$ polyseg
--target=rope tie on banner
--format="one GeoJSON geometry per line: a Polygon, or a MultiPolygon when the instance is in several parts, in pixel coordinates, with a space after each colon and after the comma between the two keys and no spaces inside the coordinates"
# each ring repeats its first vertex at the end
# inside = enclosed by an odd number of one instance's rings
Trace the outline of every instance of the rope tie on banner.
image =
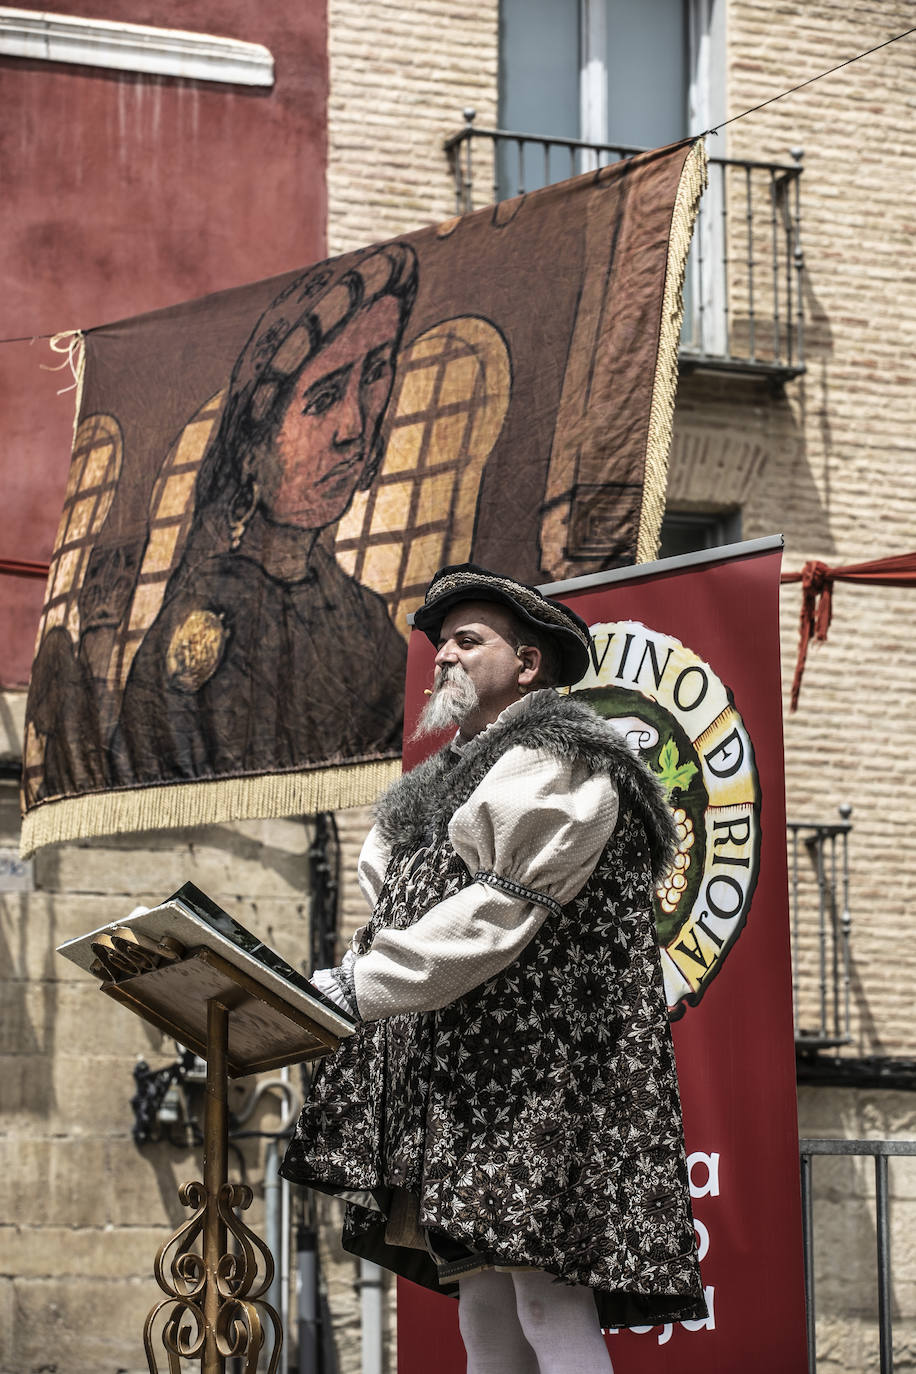
{"type": "Polygon", "coordinates": [[[825,643],[832,618],[834,584],[838,581],[867,585],[880,585],[902,587],[916,585],[916,552],[857,564],[830,568],[820,560],[809,560],[798,573],[783,573],[780,579],[782,583],[800,582],[802,591],[798,653],[791,691],[790,712],[796,711],[810,641],[825,643]]]}
{"type": "Polygon", "coordinates": [[[61,363],[54,366],[39,364],[42,370],[59,371],[69,366],[73,380],[71,384],[58,390],[57,394],[62,395],[75,389],[78,393],[78,400],[82,385],[85,355],[83,330],[73,329],[58,333],[50,337],[49,346],[52,352],[65,355],[61,363]]]}
{"type": "Polygon", "coordinates": [[[802,597],[799,632],[799,650],[792,685],[790,710],[794,712],[797,708],[801,684],[807,657],[808,646],[812,637],[818,642],[825,642],[832,616],[832,596],[834,579],[827,565],[816,559],[805,564],[801,573],[802,597]]]}
{"type": "Polygon", "coordinates": [[[74,329],[57,333],[49,339],[49,346],[54,353],[66,355],[61,363],[55,367],[39,364],[46,370],[58,371],[69,366],[73,380],[71,385],[57,390],[59,396],[75,389],[71,449],[75,449],[81,411],[86,360],[85,337],[84,330],[74,329]]]}

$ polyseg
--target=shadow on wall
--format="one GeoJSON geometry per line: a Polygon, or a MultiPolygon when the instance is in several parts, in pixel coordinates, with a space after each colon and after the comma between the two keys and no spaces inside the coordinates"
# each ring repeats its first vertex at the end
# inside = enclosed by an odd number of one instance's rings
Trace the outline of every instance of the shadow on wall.
{"type": "MultiPolygon", "coordinates": [[[[268,886],[305,898],[308,881],[307,855],[312,836],[306,819],[239,822],[237,826],[219,825],[101,837],[78,847],[73,845],[45,848],[34,857],[36,887],[49,892],[91,891],[80,884],[74,855],[96,851],[90,867],[94,879],[107,860],[111,870],[111,885],[106,889],[113,897],[124,891],[125,915],[136,903],[151,904],[167,899],[186,881],[193,881],[217,900],[219,893],[234,892],[240,902],[246,898],[246,879],[257,869],[269,873],[268,886]],[[125,893],[125,876],[133,869],[136,880],[130,891],[125,893]],[[281,843],[270,843],[269,835],[282,830],[281,843]]],[[[262,875],[258,881],[259,892],[252,889],[250,896],[264,895],[265,880],[262,875]]]]}
{"type": "MultiPolygon", "coordinates": [[[[830,381],[829,366],[834,350],[833,336],[827,313],[814,290],[809,273],[805,273],[802,278],[805,303],[807,361],[808,371],[798,380],[797,389],[800,427],[803,435],[810,435],[806,442],[812,471],[818,469],[820,501],[828,518],[831,510],[831,466],[834,455],[833,436],[830,417],[830,381]]],[[[827,537],[822,546],[825,552],[834,553],[836,546],[826,530],[827,537]]]]}
{"type": "MultiPolygon", "coordinates": [[[[806,423],[806,376],[776,393],[764,379],[696,372],[681,379],[677,397],[667,491],[668,506],[682,510],[741,511],[743,540],[776,533],[785,533],[788,546],[815,547],[824,554],[834,551],[824,477],[815,472],[806,423]]],[[[828,387],[825,363],[815,363],[823,368],[818,415],[828,387]]],[[[819,449],[829,442],[829,425],[824,415],[819,449]]],[[[827,463],[828,451],[817,455],[817,467],[827,463]]]]}
{"type": "Polygon", "coordinates": [[[5,892],[0,895],[0,966],[3,970],[0,994],[2,1009],[0,1016],[0,1053],[3,1065],[3,1114],[7,1119],[18,1116],[49,1117],[56,1109],[53,1073],[58,1015],[58,992],[53,915],[50,919],[49,941],[45,942],[29,917],[29,892],[5,892]]]}
{"type": "Polygon", "coordinates": [[[852,1024],[851,1028],[858,1054],[862,1056],[886,1055],[889,1051],[879,1031],[878,1022],[869,1002],[869,993],[859,965],[853,952],[850,958],[850,998],[852,1006],[852,1024]]]}

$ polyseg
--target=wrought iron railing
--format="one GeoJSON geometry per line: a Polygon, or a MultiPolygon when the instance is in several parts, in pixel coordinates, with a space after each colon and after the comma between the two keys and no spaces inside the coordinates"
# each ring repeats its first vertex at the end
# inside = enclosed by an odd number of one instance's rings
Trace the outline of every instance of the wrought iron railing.
{"type": "MultiPolygon", "coordinates": [[[[801,150],[792,150],[792,164],[711,157],[708,186],[701,203],[685,283],[685,312],[680,351],[681,371],[705,369],[760,375],[779,385],[804,371],[803,255],[801,245],[801,150]]],[[[457,213],[464,213],[643,151],[634,147],[476,127],[474,110],[465,110],[465,127],[444,142],[454,177],[457,213]]]]}
{"type": "Polygon", "coordinates": [[[840,822],[787,821],[795,1031],[796,1047],[807,1051],[832,1048],[851,1043],[850,1012],[850,933],[848,838],[851,828],[851,806],[840,806],[840,822]]]}
{"type": "MultiPolygon", "coordinates": [[[[889,1157],[916,1156],[916,1140],[804,1139],[800,1141],[805,1283],[806,1295],[808,1360],[809,1374],[816,1374],[816,1317],[814,1247],[815,1230],[812,1162],[814,1155],[873,1157],[875,1168],[875,1230],[880,1374],[893,1374],[892,1266],[888,1174],[889,1157]]],[[[849,1258],[844,1246],[837,1254],[837,1264],[846,1264],[849,1258]]]]}

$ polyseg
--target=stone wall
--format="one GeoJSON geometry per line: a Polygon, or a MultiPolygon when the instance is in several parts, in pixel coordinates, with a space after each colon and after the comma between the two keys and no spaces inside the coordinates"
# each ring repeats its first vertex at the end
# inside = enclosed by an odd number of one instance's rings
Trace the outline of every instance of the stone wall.
{"type": "MultiPolygon", "coordinates": [[[[877,1374],[879,1363],[877,1269],[877,1225],[875,1168],[872,1156],[833,1156],[812,1158],[814,1237],[814,1268],[818,1374],[877,1374]]],[[[801,1138],[900,1139],[916,1139],[916,1098],[910,1093],[802,1086],[799,1091],[799,1125],[801,1138]]],[[[893,1323],[894,1369],[913,1370],[916,1365],[916,1157],[896,1157],[888,1160],[889,1232],[891,1263],[890,1305],[893,1323]]]]}
{"type": "MultiPolygon", "coordinates": [[[[69,1374],[143,1374],[142,1324],[160,1295],[152,1277],[153,1258],[161,1242],[187,1215],[176,1194],[180,1183],[202,1176],[201,1150],[181,1125],[171,1128],[172,1139],[138,1147],[131,1138],[134,1065],[140,1056],[154,1069],[175,1061],[174,1043],[99,992],[96,981],[54,952],[60,943],[128,913],[135,904],[164,898],[190,879],[298,967],[308,958],[308,851],[312,828],[306,821],[255,822],[76,844],[43,851],[30,865],[18,862],[18,798],[10,779],[0,783],[0,1103],[0,1372],[7,1374],[65,1371],[69,1374]]],[[[339,1249],[340,1207],[329,1201],[319,1203],[320,1247],[341,1374],[354,1374],[360,1367],[358,1263],[339,1249]]],[[[239,1138],[230,1147],[230,1176],[248,1179],[256,1198],[245,1220],[263,1237],[266,1138],[239,1138]]],[[[279,1086],[265,1092],[243,1132],[275,1132],[283,1126],[287,1099],[279,1086]]],[[[22,698],[7,693],[0,701],[7,730],[0,741],[0,765],[16,754],[22,698]]],[[[254,1088],[282,1077],[275,1073],[233,1083],[229,1110],[242,1115],[254,1088]]],[[[187,1103],[199,1127],[203,1122],[203,1090],[191,1090],[187,1103]]],[[[290,1072],[294,1100],[301,1098],[301,1072],[295,1066],[290,1072]]],[[[388,1369],[393,1370],[394,1320],[389,1320],[388,1369]]],[[[300,1190],[290,1189],[293,1220],[300,1190]]],[[[288,1301],[295,1317],[295,1282],[288,1301]]]]}

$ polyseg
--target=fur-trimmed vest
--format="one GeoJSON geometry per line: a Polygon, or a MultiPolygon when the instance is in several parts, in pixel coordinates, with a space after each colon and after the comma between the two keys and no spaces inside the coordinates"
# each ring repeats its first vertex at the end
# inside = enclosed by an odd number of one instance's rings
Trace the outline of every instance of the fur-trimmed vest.
{"type": "Polygon", "coordinates": [[[575,899],[549,915],[519,957],[500,973],[439,1011],[368,1023],[320,1066],[281,1171],[289,1178],[350,1198],[344,1240],[346,1247],[431,1288],[439,1289],[434,1263],[422,1252],[385,1243],[386,1214],[393,1189],[405,1189],[419,1197],[419,1219],[503,1267],[537,1267],[593,1289],[603,1325],[653,1324],[705,1315],[690,1207],[677,1082],[652,912],[653,884],[670,859],[673,825],[660,785],[615,731],[590,709],[567,697],[541,692],[522,709],[483,732],[459,756],[447,747],[400,780],[379,803],[378,824],[393,847],[382,890],[364,940],[367,949],[379,927],[404,927],[472,880],[448,839],[448,822],[506,750],[518,744],[578,760],[612,777],[621,799],[617,825],[589,880],[575,899]]]}

